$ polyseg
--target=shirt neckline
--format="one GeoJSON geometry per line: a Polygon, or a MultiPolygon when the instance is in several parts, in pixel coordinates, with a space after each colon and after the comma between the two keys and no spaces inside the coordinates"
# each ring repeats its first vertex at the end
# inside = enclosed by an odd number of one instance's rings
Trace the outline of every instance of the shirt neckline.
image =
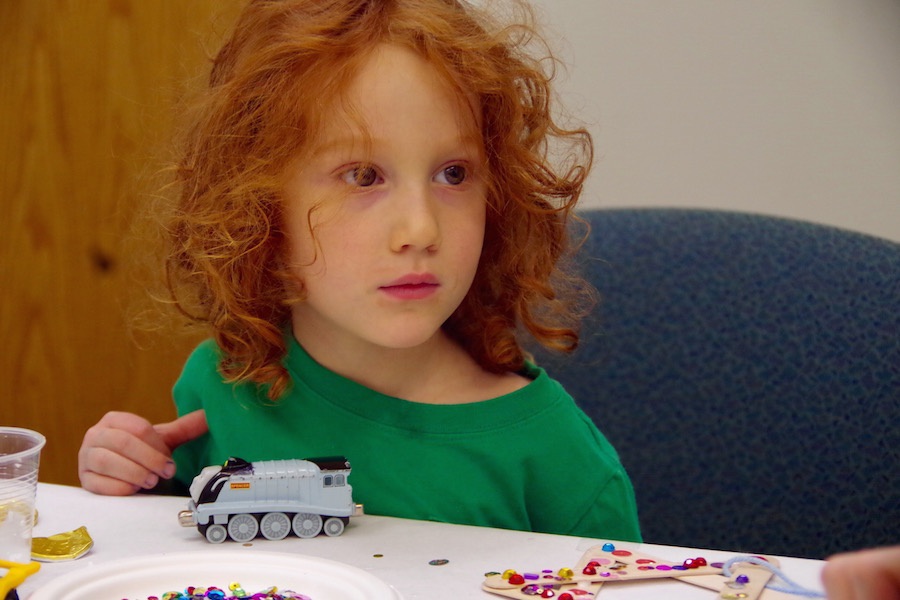
{"type": "Polygon", "coordinates": [[[471,403],[439,405],[415,402],[383,394],[351,380],[323,366],[313,359],[288,331],[288,350],[284,365],[290,372],[293,383],[302,396],[307,393],[313,393],[320,399],[348,413],[384,426],[427,432],[454,433],[479,433],[509,426],[528,420],[549,409],[564,395],[561,386],[549,377],[543,369],[527,362],[522,374],[531,380],[526,386],[501,396],[471,403]]]}

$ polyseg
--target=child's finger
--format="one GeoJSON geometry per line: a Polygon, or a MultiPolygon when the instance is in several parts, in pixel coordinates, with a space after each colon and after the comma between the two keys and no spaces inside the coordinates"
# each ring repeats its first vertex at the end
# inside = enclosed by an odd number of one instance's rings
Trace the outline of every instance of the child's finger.
{"type": "Polygon", "coordinates": [[[94,432],[101,433],[105,430],[121,431],[127,433],[148,445],[161,454],[169,454],[170,450],[150,422],[136,414],[116,411],[110,411],[93,427],[86,433],[86,439],[94,432]]]}
{"type": "Polygon", "coordinates": [[[93,492],[112,495],[127,495],[135,492],[142,488],[147,489],[154,487],[159,481],[159,476],[148,469],[109,449],[101,447],[83,447],[79,453],[79,476],[83,487],[93,492]]]}
{"type": "Polygon", "coordinates": [[[168,423],[158,424],[154,426],[156,433],[160,435],[165,444],[170,451],[184,443],[193,440],[209,431],[204,410],[200,409],[187,414],[168,423]]]}
{"type": "Polygon", "coordinates": [[[116,496],[125,496],[134,494],[139,488],[129,483],[109,477],[104,476],[91,472],[84,472],[80,474],[81,485],[86,490],[96,494],[116,496]]]}
{"type": "Polygon", "coordinates": [[[155,486],[155,481],[148,485],[152,475],[169,479],[174,474],[175,468],[170,451],[161,437],[150,424],[139,417],[132,415],[121,418],[117,415],[107,415],[96,425],[88,430],[83,441],[80,464],[80,470],[87,470],[103,475],[121,479],[145,488],[155,486]]]}

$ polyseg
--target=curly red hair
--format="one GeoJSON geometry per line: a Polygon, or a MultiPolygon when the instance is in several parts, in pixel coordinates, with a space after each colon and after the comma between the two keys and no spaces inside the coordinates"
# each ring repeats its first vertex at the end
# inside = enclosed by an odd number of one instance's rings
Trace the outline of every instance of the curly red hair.
{"type": "Polygon", "coordinates": [[[524,330],[545,347],[570,352],[578,343],[577,323],[592,295],[588,285],[562,265],[572,249],[570,222],[579,221],[573,211],[592,160],[592,139],[584,128],[566,129],[556,124],[551,112],[553,61],[533,59],[527,50],[539,42],[528,7],[517,2],[518,25],[499,26],[461,0],[254,0],[244,9],[232,33],[213,61],[209,86],[191,115],[176,173],[180,194],[165,226],[171,246],[166,262],[166,281],[175,304],[192,319],[208,324],[224,355],[220,369],[230,381],[251,381],[268,387],[269,398],[278,399],[291,382],[281,362],[287,350],[283,331],[290,321],[290,305],[300,299],[284,264],[287,243],[282,220],[282,191],[287,165],[316,133],[326,103],[338,99],[367,53],[380,43],[404,44],[428,60],[478,112],[488,168],[488,213],[482,257],[472,289],[443,328],[486,369],[493,372],[520,371],[527,356],[518,335],[524,330]]]}

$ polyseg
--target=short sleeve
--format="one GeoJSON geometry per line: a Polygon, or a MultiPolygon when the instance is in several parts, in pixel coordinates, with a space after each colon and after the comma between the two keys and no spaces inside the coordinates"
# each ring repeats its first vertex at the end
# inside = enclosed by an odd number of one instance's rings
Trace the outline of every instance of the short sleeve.
{"type": "Polygon", "coordinates": [[[598,491],[594,499],[566,534],[619,541],[642,542],[634,493],[630,480],[623,469],[612,475],[598,491]]]}
{"type": "MultiPolygon", "coordinates": [[[[181,374],[173,387],[173,399],[179,416],[204,408],[204,390],[211,390],[223,384],[217,368],[220,355],[218,348],[212,340],[205,340],[193,351],[186,362],[181,374]]],[[[176,480],[188,486],[196,474],[205,466],[203,458],[208,441],[209,433],[176,448],[173,452],[173,457],[176,463],[176,480]]]]}

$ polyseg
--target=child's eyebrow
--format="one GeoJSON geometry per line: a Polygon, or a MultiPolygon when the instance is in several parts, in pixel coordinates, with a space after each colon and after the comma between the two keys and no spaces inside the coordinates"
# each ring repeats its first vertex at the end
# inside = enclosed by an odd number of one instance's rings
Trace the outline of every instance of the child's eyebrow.
{"type": "Polygon", "coordinates": [[[362,148],[373,145],[372,139],[365,139],[361,136],[342,136],[340,137],[329,137],[311,145],[310,150],[314,153],[320,154],[325,153],[334,153],[340,151],[353,150],[357,147],[362,148]]]}
{"type": "MultiPolygon", "coordinates": [[[[351,154],[358,151],[365,153],[386,143],[375,137],[350,134],[333,137],[329,137],[311,145],[310,152],[316,155],[346,153],[351,154]]],[[[466,153],[481,154],[483,146],[483,141],[480,135],[474,134],[461,134],[445,141],[438,142],[447,148],[455,151],[460,149],[466,153]]]]}

